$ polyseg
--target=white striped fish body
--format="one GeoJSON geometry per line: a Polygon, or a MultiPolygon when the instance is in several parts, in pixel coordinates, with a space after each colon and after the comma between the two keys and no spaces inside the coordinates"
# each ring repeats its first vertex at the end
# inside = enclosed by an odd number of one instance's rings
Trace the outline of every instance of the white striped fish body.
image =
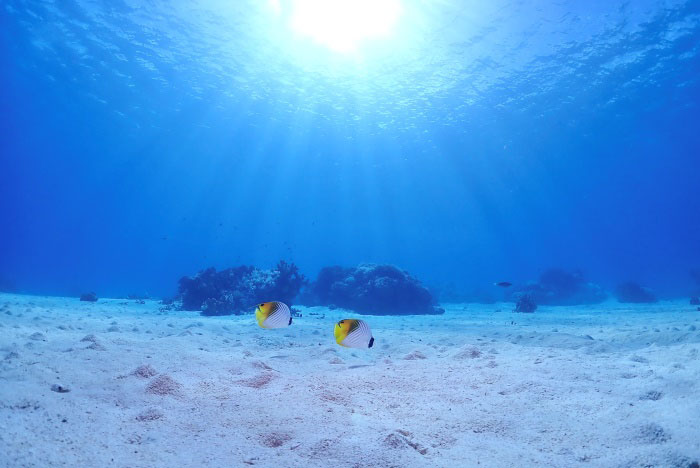
{"type": "Polygon", "coordinates": [[[371,348],[374,342],[374,339],[367,323],[362,320],[350,319],[343,319],[336,325],[335,334],[337,343],[344,347],[355,348],[371,348]]]}
{"type": "Polygon", "coordinates": [[[270,329],[285,328],[292,324],[291,311],[287,305],[281,302],[275,301],[259,304],[256,310],[256,317],[258,324],[261,328],[270,329]]]}

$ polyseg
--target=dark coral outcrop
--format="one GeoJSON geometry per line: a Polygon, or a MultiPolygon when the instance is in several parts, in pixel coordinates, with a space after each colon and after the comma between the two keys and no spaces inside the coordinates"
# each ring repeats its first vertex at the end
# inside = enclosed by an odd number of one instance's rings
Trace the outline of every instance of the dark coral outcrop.
{"type": "Polygon", "coordinates": [[[537,305],[531,295],[524,293],[526,294],[520,294],[517,299],[516,304],[515,312],[524,313],[533,313],[537,310],[537,305]]]}
{"type": "Polygon", "coordinates": [[[618,301],[622,303],[656,303],[658,300],[652,291],[648,288],[640,285],[634,282],[628,282],[618,285],[615,292],[618,301]]]}
{"type": "Polygon", "coordinates": [[[326,267],[321,270],[316,281],[309,287],[305,296],[305,303],[312,305],[334,306],[349,309],[361,314],[386,315],[441,314],[444,310],[435,306],[435,301],[429,290],[407,272],[392,265],[374,264],[362,264],[354,268],[336,266],[326,267]]]}
{"type": "Polygon", "coordinates": [[[601,287],[594,283],[586,281],[580,272],[570,272],[560,269],[549,269],[542,273],[538,282],[532,282],[517,288],[513,291],[513,299],[517,300],[522,294],[529,294],[536,304],[547,305],[575,305],[600,303],[606,300],[607,295],[601,287]]]}
{"type": "Polygon", "coordinates": [[[80,296],[80,301],[90,302],[94,302],[98,301],[98,299],[97,295],[93,292],[87,292],[89,293],[85,293],[80,296]]]}
{"type": "Polygon", "coordinates": [[[214,267],[201,271],[193,277],[184,277],[179,280],[179,297],[182,302],[181,310],[201,310],[203,315],[222,315],[241,314],[252,309],[258,302],[273,301],[280,301],[290,305],[306,282],[305,278],[294,264],[280,261],[274,269],[268,270],[263,270],[250,266],[241,266],[218,271],[214,267]]]}

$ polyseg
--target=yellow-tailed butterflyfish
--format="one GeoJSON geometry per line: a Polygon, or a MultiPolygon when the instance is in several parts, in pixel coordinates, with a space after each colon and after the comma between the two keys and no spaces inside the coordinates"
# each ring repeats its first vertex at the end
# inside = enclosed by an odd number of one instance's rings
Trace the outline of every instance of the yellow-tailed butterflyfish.
{"type": "Polygon", "coordinates": [[[371,331],[367,323],[362,320],[352,319],[343,319],[335,324],[334,333],[336,341],[341,346],[353,348],[372,348],[374,341],[371,331]]]}
{"type": "Polygon", "coordinates": [[[258,324],[261,328],[272,329],[288,327],[292,322],[291,312],[289,307],[284,303],[276,301],[269,302],[261,303],[257,306],[255,313],[256,319],[258,324]]]}

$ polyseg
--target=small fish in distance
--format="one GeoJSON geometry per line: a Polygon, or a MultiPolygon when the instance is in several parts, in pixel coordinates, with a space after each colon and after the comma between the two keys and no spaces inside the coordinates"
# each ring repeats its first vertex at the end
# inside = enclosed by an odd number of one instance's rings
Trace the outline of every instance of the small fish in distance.
{"type": "Polygon", "coordinates": [[[512,283],[504,281],[505,282],[498,282],[494,283],[494,287],[495,286],[506,288],[512,286],[512,283]]]}

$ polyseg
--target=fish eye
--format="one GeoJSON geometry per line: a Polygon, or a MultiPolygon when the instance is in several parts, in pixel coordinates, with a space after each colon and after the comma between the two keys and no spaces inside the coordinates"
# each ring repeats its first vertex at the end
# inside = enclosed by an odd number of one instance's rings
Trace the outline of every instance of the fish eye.
{"type": "Polygon", "coordinates": [[[258,306],[262,307],[266,304],[264,303],[262,303],[258,306]]]}
{"type": "Polygon", "coordinates": [[[340,323],[338,324],[343,324],[344,322],[344,320],[342,320],[338,322],[340,323]]]}

